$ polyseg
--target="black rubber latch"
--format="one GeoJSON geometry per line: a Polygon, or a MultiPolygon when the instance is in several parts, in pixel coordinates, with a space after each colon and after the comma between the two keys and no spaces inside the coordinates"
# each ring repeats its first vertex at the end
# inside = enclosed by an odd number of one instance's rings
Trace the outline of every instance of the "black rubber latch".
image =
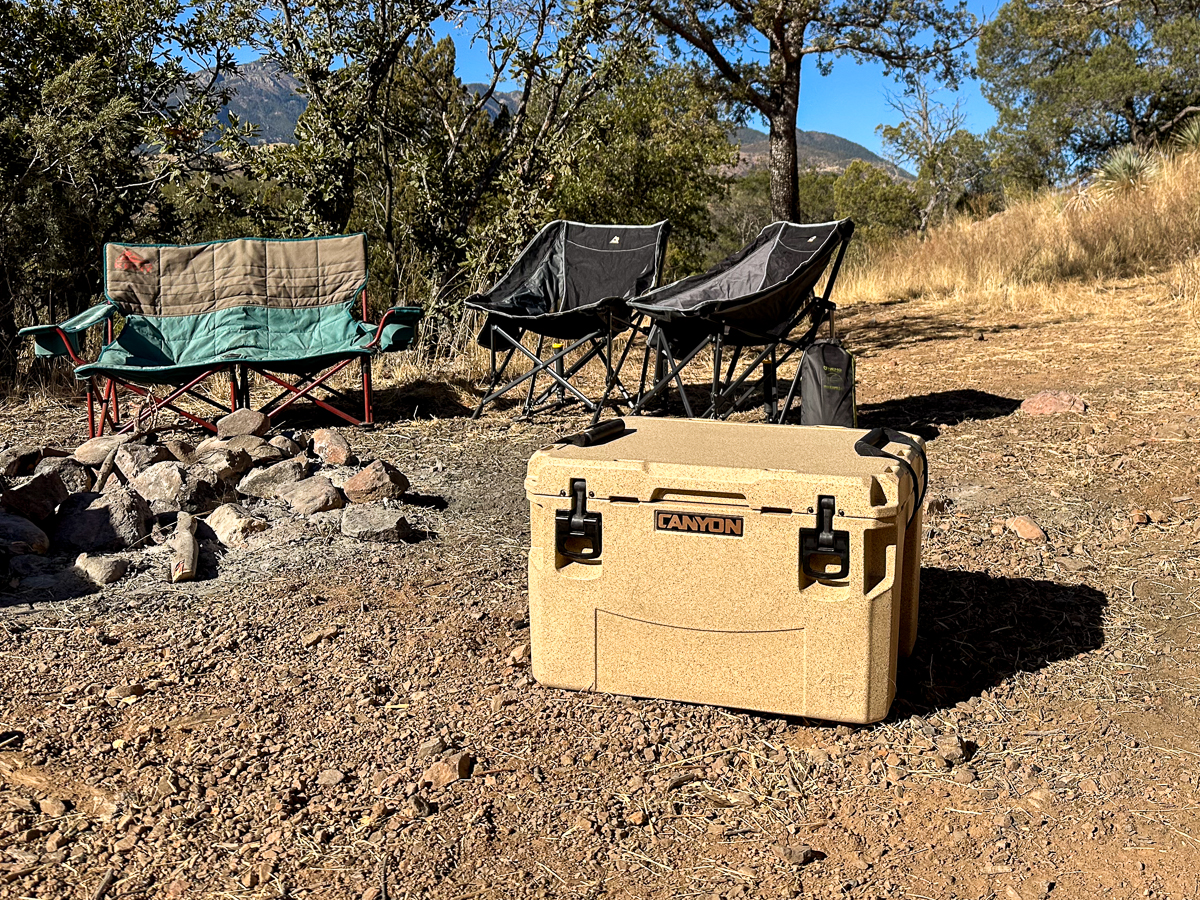
{"type": "Polygon", "coordinates": [[[836,580],[844,578],[848,574],[850,565],[849,532],[834,530],[833,521],[836,509],[836,500],[833,496],[820,495],[817,500],[816,513],[816,528],[800,528],[800,553],[802,569],[805,575],[815,580],[836,580]],[[836,570],[815,570],[810,559],[817,555],[837,557],[839,564],[836,570]]]}
{"type": "Polygon", "coordinates": [[[556,511],[556,551],[571,560],[583,562],[595,560],[602,554],[602,515],[596,512],[587,512],[587,488],[585,479],[572,479],[570,483],[571,505],[569,510],[556,511]],[[590,543],[590,547],[580,551],[572,551],[567,548],[567,542],[572,539],[581,539],[590,543]]]}

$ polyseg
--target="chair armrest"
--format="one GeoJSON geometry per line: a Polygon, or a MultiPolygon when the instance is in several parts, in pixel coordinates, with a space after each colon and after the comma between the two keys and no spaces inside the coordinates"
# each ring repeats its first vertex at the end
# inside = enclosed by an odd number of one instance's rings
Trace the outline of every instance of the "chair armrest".
{"type": "Polygon", "coordinates": [[[26,327],[19,330],[18,337],[27,336],[33,339],[35,347],[35,355],[43,357],[54,357],[69,356],[77,366],[86,362],[79,356],[80,348],[78,335],[91,327],[109,321],[116,312],[115,307],[109,303],[101,303],[61,323],[26,327]]]}
{"type": "Polygon", "coordinates": [[[392,307],[384,313],[377,328],[374,339],[367,345],[368,349],[375,349],[382,346],[386,347],[390,344],[396,333],[406,329],[410,330],[425,316],[422,307],[408,307],[392,307]],[[385,329],[393,333],[388,340],[384,340],[385,336],[385,329]]]}

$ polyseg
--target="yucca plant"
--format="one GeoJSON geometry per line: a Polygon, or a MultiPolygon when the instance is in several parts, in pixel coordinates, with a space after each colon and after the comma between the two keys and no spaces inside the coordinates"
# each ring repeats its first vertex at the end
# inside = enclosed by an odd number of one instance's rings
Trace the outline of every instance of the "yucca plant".
{"type": "Polygon", "coordinates": [[[1160,162],[1154,155],[1133,145],[1127,145],[1113,150],[1094,172],[1091,189],[1102,197],[1117,196],[1142,189],[1159,172],[1160,162]]]}
{"type": "Polygon", "coordinates": [[[1186,153],[1200,151],[1200,116],[1193,115],[1174,131],[1171,142],[1178,151],[1186,153]]]}

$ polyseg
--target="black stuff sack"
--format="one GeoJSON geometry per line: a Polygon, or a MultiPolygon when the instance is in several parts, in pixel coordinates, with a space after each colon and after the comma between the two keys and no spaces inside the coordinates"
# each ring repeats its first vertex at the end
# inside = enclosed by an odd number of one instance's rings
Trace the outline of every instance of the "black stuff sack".
{"type": "Polygon", "coordinates": [[[857,427],[857,415],[855,397],[855,373],[854,358],[836,338],[817,340],[804,351],[801,362],[801,424],[849,427],[857,427]]]}

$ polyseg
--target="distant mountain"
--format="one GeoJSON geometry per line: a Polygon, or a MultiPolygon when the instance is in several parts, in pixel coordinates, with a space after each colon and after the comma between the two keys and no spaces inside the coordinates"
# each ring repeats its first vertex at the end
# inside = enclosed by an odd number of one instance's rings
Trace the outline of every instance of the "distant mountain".
{"type": "MultiPolygon", "coordinates": [[[[258,143],[293,142],[296,123],[308,102],[300,93],[300,82],[282,71],[272,62],[260,60],[242,65],[225,83],[235,92],[220,118],[227,124],[230,111],[242,121],[259,125],[258,143]]],[[[897,177],[912,180],[911,174],[888,162],[861,145],[835,135],[819,132],[797,130],[800,165],[811,165],[825,171],[841,171],[853,161],[861,159],[885,169],[897,177]]],[[[740,146],[740,158],[736,171],[744,172],[766,168],[769,152],[767,135],[754,129],[738,127],[730,137],[740,146]]],[[[519,91],[495,91],[487,106],[489,113],[494,117],[503,105],[514,113],[522,95],[519,91]]],[[[478,95],[487,90],[486,83],[466,84],[466,89],[478,95]]]]}
{"type": "Polygon", "coordinates": [[[273,62],[262,60],[241,65],[236,72],[223,80],[223,84],[233,90],[234,94],[227,106],[221,111],[220,120],[228,125],[228,113],[233,112],[242,123],[249,122],[260,126],[256,143],[272,143],[293,142],[296,122],[308,103],[300,93],[300,81],[281,71],[273,62]]]}
{"type": "MultiPolygon", "coordinates": [[[[810,165],[822,171],[843,171],[852,161],[861,160],[884,169],[895,177],[914,181],[914,176],[859,144],[835,135],[821,132],[797,130],[797,154],[801,166],[810,165]]],[[[769,156],[768,134],[749,128],[737,128],[732,138],[740,147],[739,171],[751,171],[766,167],[769,156]]]]}
{"type": "MultiPolygon", "coordinates": [[[[495,117],[499,112],[502,105],[508,109],[510,113],[516,112],[520,102],[522,91],[502,91],[496,90],[485,106],[490,116],[495,117]]],[[[488,85],[483,83],[470,83],[465,86],[468,92],[473,93],[477,96],[484,94],[488,90],[488,85]]]]}

